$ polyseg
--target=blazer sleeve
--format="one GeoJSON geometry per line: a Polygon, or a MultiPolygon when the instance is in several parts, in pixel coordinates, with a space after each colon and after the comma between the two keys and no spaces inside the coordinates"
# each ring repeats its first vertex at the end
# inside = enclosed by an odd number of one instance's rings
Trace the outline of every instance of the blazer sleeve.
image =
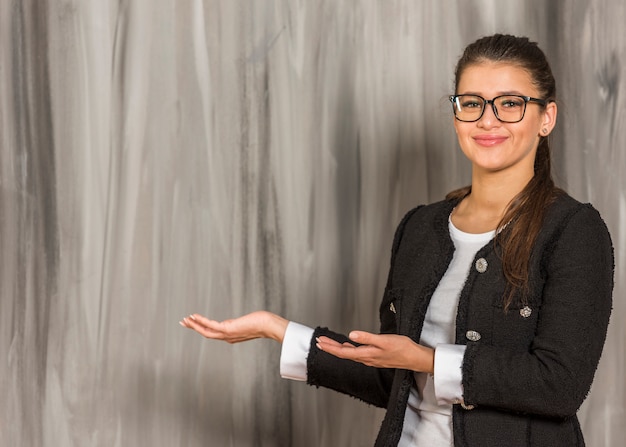
{"type": "Polygon", "coordinates": [[[584,205],[568,220],[556,240],[545,249],[546,275],[536,334],[529,349],[523,352],[477,343],[468,343],[463,366],[464,397],[466,404],[491,406],[518,412],[564,418],[575,414],[588,393],[603,349],[611,311],[614,268],[614,255],[609,233],[598,212],[589,205],[584,205]]]}
{"type": "MultiPolygon", "coordinates": [[[[317,327],[313,335],[307,363],[307,383],[318,387],[322,386],[351,396],[378,407],[387,407],[395,371],[392,369],[371,367],[351,360],[341,359],[320,350],[316,347],[316,337],[326,336],[341,343],[351,342],[347,336],[332,331],[327,328],[317,327]]],[[[408,212],[397,227],[393,241],[390,266],[387,283],[380,308],[380,333],[393,333],[397,332],[395,320],[388,307],[391,299],[389,291],[392,287],[391,280],[396,256],[406,224],[406,223],[419,207],[408,212]]]]}

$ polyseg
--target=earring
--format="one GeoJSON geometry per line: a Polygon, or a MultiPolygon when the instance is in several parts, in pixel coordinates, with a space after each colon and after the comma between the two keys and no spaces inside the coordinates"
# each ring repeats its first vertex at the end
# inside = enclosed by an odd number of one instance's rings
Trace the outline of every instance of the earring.
{"type": "Polygon", "coordinates": [[[547,135],[548,133],[548,131],[545,127],[544,129],[543,127],[542,132],[543,135],[547,135]]]}

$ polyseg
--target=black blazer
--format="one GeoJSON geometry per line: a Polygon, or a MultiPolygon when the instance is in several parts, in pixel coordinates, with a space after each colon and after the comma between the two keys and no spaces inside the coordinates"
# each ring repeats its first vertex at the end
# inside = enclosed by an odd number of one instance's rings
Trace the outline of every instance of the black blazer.
{"type": "MultiPolygon", "coordinates": [[[[530,263],[530,298],[526,305],[516,302],[505,312],[502,305],[502,296],[506,284],[500,260],[491,241],[477,253],[460,297],[456,321],[456,343],[467,345],[463,365],[464,402],[470,410],[453,405],[453,434],[455,447],[564,447],[585,446],[576,413],[589,391],[605,340],[612,302],[614,259],[610,235],[598,212],[591,205],[580,203],[563,194],[547,211],[543,227],[534,246],[530,263]]],[[[454,246],[448,232],[448,218],[456,203],[448,200],[413,209],[402,220],[394,238],[390,271],[380,310],[381,333],[406,334],[418,343],[429,301],[453,256],[454,246]]],[[[375,368],[336,358],[315,348],[315,337],[324,335],[346,342],[346,337],[324,328],[316,328],[307,361],[308,383],[340,391],[387,410],[375,446],[396,446],[400,437],[410,389],[414,382],[412,371],[375,368]]]]}

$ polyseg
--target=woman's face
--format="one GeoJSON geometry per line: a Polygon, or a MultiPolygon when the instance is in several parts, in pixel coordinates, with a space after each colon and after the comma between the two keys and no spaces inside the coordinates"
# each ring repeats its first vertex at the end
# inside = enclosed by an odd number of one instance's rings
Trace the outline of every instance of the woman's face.
{"type": "MultiPolygon", "coordinates": [[[[477,122],[462,122],[455,119],[454,124],[460,146],[465,155],[472,162],[474,173],[504,171],[532,177],[534,170],[534,161],[537,147],[541,136],[545,136],[553,129],[556,118],[556,105],[552,102],[545,107],[533,102],[528,102],[523,119],[516,123],[503,123],[497,119],[490,104],[486,105],[482,116],[477,122]]],[[[506,94],[526,96],[542,99],[533,84],[527,71],[515,65],[500,63],[486,62],[468,66],[462,73],[457,86],[457,94],[469,94],[478,95],[490,100],[497,96],[506,94]]]]}

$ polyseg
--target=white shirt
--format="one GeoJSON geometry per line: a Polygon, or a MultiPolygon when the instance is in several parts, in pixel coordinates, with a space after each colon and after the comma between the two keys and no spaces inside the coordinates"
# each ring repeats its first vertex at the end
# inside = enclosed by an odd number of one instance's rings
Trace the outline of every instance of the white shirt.
{"type": "MultiPolygon", "coordinates": [[[[495,232],[472,234],[459,231],[449,219],[450,236],[455,246],[453,258],[431,299],[425,318],[420,340],[421,344],[435,349],[434,374],[415,373],[416,387],[412,388],[405,415],[402,435],[398,447],[449,447],[453,445],[452,434],[452,404],[457,403],[462,399],[462,373],[461,368],[465,349],[465,345],[455,345],[455,321],[459,297],[477,251],[492,239],[495,232]]],[[[280,373],[283,378],[305,381],[307,377],[306,362],[314,329],[290,321],[285,334],[281,352],[280,373]]]]}

